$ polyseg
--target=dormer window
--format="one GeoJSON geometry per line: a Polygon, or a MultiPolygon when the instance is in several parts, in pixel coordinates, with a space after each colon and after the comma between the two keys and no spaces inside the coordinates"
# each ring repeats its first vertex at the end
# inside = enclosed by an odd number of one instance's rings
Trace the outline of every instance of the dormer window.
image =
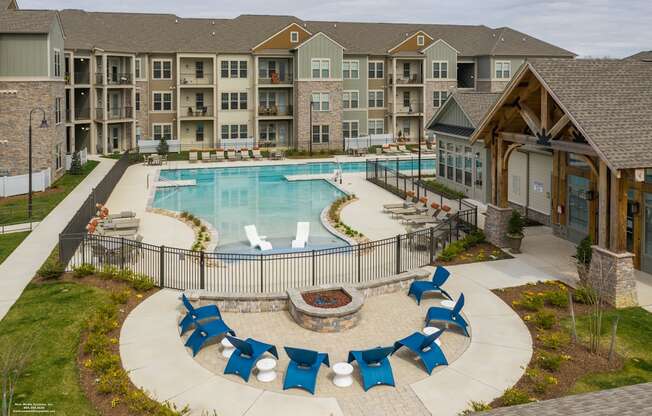
{"type": "Polygon", "coordinates": [[[417,38],[417,46],[424,46],[425,41],[425,37],[422,35],[418,35],[417,38]]]}
{"type": "Polygon", "coordinates": [[[299,41],[299,33],[296,31],[291,31],[290,33],[290,37],[291,43],[298,43],[299,41]]]}

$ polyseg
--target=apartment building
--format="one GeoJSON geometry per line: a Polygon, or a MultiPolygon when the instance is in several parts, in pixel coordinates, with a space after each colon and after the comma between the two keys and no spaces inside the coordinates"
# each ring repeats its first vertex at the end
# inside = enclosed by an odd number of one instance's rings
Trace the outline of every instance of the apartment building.
{"type": "MultiPolygon", "coordinates": [[[[58,11],[65,37],[66,152],[86,148],[92,153],[107,153],[135,147],[139,139],[179,139],[184,149],[224,147],[243,138],[252,138],[258,146],[309,149],[343,149],[344,138],[386,133],[413,142],[425,138],[426,122],[455,90],[498,92],[502,90],[518,67],[530,57],[574,57],[572,53],[511,29],[480,26],[332,22],[306,21],[290,16],[242,15],[232,19],[189,19],[163,14],[99,13],[76,10],[58,11]]],[[[7,10],[2,12],[9,19],[19,11],[7,10]]]]}

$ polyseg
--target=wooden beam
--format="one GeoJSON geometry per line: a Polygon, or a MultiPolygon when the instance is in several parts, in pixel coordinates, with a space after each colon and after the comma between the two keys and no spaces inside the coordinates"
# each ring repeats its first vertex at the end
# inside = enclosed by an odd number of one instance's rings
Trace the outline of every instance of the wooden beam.
{"type": "Polygon", "coordinates": [[[559,152],[559,186],[558,193],[559,191],[558,199],[559,197],[559,202],[564,208],[562,212],[559,216],[559,224],[567,225],[567,212],[568,214],[567,193],[568,190],[567,185],[567,152],[559,152]]]}
{"type": "Polygon", "coordinates": [[[633,215],[633,244],[632,251],[634,255],[634,268],[641,269],[642,239],[642,225],[645,220],[644,214],[644,204],[642,188],[642,183],[637,181],[634,185],[634,190],[633,201],[639,204],[639,212],[633,215]]]}
{"type": "MultiPolygon", "coordinates": [[[[498,206],[502,208],[508,208],[508,166],[503,166],[503,164],[499,162],[498,167],[498,206]]],[[[506,146],[504,141],[499,137],[498,140],[498,157],[497,161],[502,161],[506,152],[506,146]]]]}
{"type": "Polygon", "coordinates": [[[541,134],[541,123],[539,119],[532,109],[531,109],[524,103],[519,102],[520,108],[519,112],[521,116],[528,126],[533,134],[541,134]]]}
{"type": "Polygon", "coordinates": [[[610,250],[617,253],[626,251],[626,234],[627,196],[624,178],[620,177],[613,170],[611,174],[610,215],[610,250]]]}
{"type": "Polygon", "coordinates": [[[497,198],[497,183],[498,177],[497,170],[499,165],[498,161],[497,144],[497,139],[492,138],[490,142],[492,158],[491,173],[491,201],[496,207],[498,203],[497,198]]]}
{"type": "Polygon", "coordinates": [[[591,146],[587,144],[556,140],[550,142],[550,146],[543,146],[538,143],[538,138],[535,136],[519,133],[505,132],[499,132],[498,135],[505,141],[506,141],[528,145],[542,149],[556,149],[561,151],[590,156],[597,156],[596,151],[591,146]]]}
{"type": "Polygon", "coordinates": [[[586,155],[582,154],[581,154],[576,155],[587,163],[587,164],[590,168],[593,174],[597,177],[599,176],[598,168],[596,167],[595,162],[592,158],[586,155]]]}
{"type": "Polygon", "coordinates": [[[557,208],[559,204],[559,158],[560,152],[557,150],[553,150],[553,163],[552,172],[551,195],[552,223],[555,224],[559,224],[559,217],[557,208]]]}
{"type": "MultiPolygon", "coordinates": [[[[597,240],[597,232],[598,224],[597,226],[598,217],[597,213],[599,208],[599,201],[594,197],[588,201],[589,221],[589,235],[593,243],[597,240]]],[[[589,190],[595,195],[597,194],[598,180],[598,174],[596,170],[592,169],[589,178],[589,190]]],[[[591,159],[587,157],[591,162],[592,165],[593,161],[591,159]]]]}
{"type": "Polygon", "coordinates": [[[514,150],[523,146],[523,144],[517,143],[511,143],[507,148],[504,155],[503,154],[502,164],[502,168],[507,170],[508,166],[509,158],[514,150]]]}
{"type": "Polygon", "coordinates": [[[542,131],[547,132],[550,126],[550,107],[548,97],[548,93],[542,84],[540,88],[541,110],[541,125],[542,131]]]}
{"type": "Polygon", "coordinates": [[[598,245],[603,248],[608,249],[608,221],[609,223],[608,204],[609,199],[608,190],[608,171],[606,163],[600,159],[599,163],[598,186],[598,196],[599,200],[598,207],[599,216],[598,235],[598,245]]]}
{"type": "Polygon", "coordinates": [[[550,137],[551,135],[551,140],[556,138],[563,129],[568,123],[570,120],[569,116],[565,113],[553,126],[549,132],[550,137]]]}

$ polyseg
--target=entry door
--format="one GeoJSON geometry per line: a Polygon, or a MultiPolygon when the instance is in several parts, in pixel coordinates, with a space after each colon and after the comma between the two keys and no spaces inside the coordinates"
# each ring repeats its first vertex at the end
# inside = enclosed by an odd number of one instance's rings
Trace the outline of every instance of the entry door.
{"type": "Polygon", "coordinates": [[[119,127],[115,126],[114,125],[111,129],[111,137],[113,150],[119,150],[119,136],[120,131],[119,127]]]}
{"type": "Polygon", "coordinates": [[[568,231],[568,239],[574,242],[578,243],[589,234],[589,202],[586,197],[589,187],[589,179],[577,176],[568,175],[568,201],[567,205],[568,231]]]}
{"type": "Polygon", "coordinates": [[[112,117],[113,118],[120,118],[120,97],[119,93],[115,92],[111,92],[108,96],[109,106],[109,110],[112,117]]]}
{"type": "Polygon", "coordinates": [[[279,144],[282,145],[286,145],[287,143],[287,127],[284,123],[280,123],[278,127],[279,132],[278,137],[279,135],[279,144]]]}
{"type": "Polygon", "coordinates": [[[652,273],[652,193],[644,193],[644,208],[643,206],[644,221],[642,225],[642,229],[641,260],[641,269],[646,272],[652,273]]]}
{"type": "Polygon", "coordinates": [[[118,82],[119,74],[119,70],[117,65],[113,64],[111,66],[111,80],[113,83],[117,83],[118,82]]]}

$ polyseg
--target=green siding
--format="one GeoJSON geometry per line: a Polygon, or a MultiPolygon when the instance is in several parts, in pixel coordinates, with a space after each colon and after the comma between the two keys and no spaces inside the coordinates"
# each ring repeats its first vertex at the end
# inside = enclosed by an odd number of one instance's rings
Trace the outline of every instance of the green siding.
{"type": "MultiPolygon", "coordinates": [[[[48,77],[48,36],[45,34],[0,34],[0,76],[35,77],[48,77]]],[[[62,50],[62,63],[63,61],[63,47],[62,50]]]]}
{"type": "Polygon", "coordinates": [[[342,47],[322,34],[317,34],[298,49],[298,76],[299,80],[304,80],[311,79],[311,60],[314,58],[325,58],[330,59],[330,79],[342,79],[342,63],[343,51],[342,47]]]}
{"type": "Polygon", "coordinates": [[[360,108],[368,108],[368,59],[364,56],[345,56],[343,60],[359,61],[359,79],[343,79],[343,90],[356,90],[360,92],[360,102],[359,104],[360,108]]]}
{"type": "Polygon", "coordinates": [[[344,110],[342,113],[342,121],[356,120],[359,121],[359,135],[362,136],[368,134],[368,118],[367,111],[365,110],[351,111],[353,110],[344,110]]]}
{"type": "Polygon", "coordinates": [[[54,77],[54,49],[58,49],[60,52],[60,60],[61,76],[62,78],[65,74],[64,42],[63,34],[61,28],[59,24],[58,19],[55,19],[54,23],[51,28],[49,33],[50,53],[50,76],[54,77]]]}
{"type": "Polygon", "coordinates": [[[447,61],[448,63],[449,72],[448,79],[457,79],[457,51],[443,41],[436,42],[426,50],[426,68],[427,74],[426,78],[432,78],[432,61],[447,61]]]}
{"type": "Polygon", "coordinates": [[[442,113],[436,118],[436,122],[438,123],[455,126],[474,128],[474,127],[468,119],[461,108],[459,106],[456,101],[452,100],[444,109],[442,113]]]}

